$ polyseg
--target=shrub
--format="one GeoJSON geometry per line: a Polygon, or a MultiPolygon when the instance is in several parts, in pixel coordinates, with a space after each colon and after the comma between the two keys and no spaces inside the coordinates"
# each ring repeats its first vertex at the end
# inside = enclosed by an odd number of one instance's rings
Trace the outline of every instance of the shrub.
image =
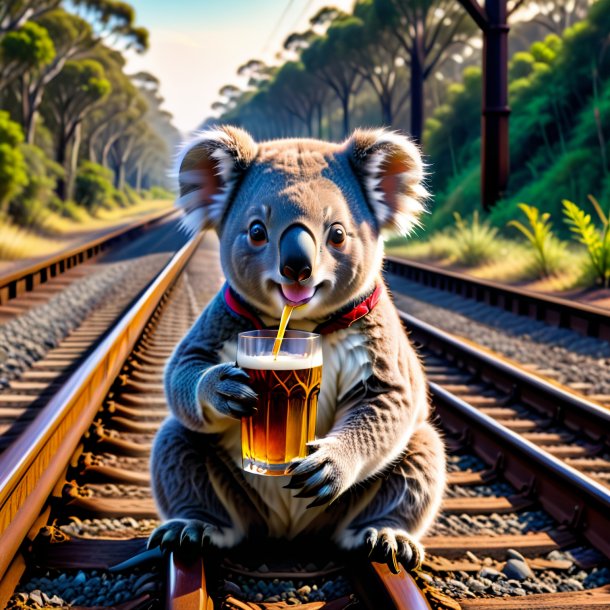
{"type": "Polygon", "coordinates": [[[149,189],[147,198],[151,199],[170,200],[175,199],[175,194],[161,186],[155,185],[149,189]]]}
{"type": "Polygon", "coordinates": [[[586,247],[592,269],[594,273],[595,281],[599,283],[606,288],[610,286],[610,224],[608,216],[602,209],[598,202],[593,196],[588,196],[602,224],[601,229],[597,228],[590,215],[569,200],[563,200],[564,219],[579,242],[586,247]]]}
{"type": "Polygon", "coordinates": [[[26,163],[20,147],[23,141],[23,134],[20,126],[10,119],[9,113],[0,110],[0,212],[6,212],[11,199],[20,193],[28,183],[28,179],[26,163]]]}
{"type": "Polygon", "coordinates": [[[498,229],[489,225],[486,221],[480,222],[478,212],[479,211],[475,211],[469,224],[458,212],[454,212],[455,226],[453,230],[453,235],[456,241],[456,253],[457,261],[468,266],[473,266],[487,262],[491,260],[497,250],[497,239],[498,229]]]}
{"type": "Polygon", "coordinates": [[[19,194],[12,198],[8,208],[10,216],[17,224],[24,226],[41,225],[45,216],[49,210],[57,206],[55,191],[57,179],[63,175],[63,168],[49,159],[40,148],[32,145],[22,145],[21,150],[24,157],[27,170],[28,181],[19,194]]]}
{"type": "Polygon", "coordinates": [[[513,227],[520,231],[530,243],[534,256],[533,271],[537,277],[547,277],[557,273],[561,267],[565,252],[565,244],[556,238],[552,233],[549,213],[541,213],[536,207],[521,203],[517,205],[525,215],[529,224],[529,229],[519,221],[515,220],[510,221],[507,225],[513,227]]]}
{"type": "Polygon", "coordinates": [[[126,184],[124,188],[124,192],[128,199],[130,205],[134,205],[138,203],[139,203],[140,199],[137,192],[128,184],[126,184]]]}
{"type": "Polygon", "coordinates": [[[126,208],[130,206],[130,201],[126,193],[118,189],[114,189],[113,195],[113,199],[116,204],[122,208],[126,208]]]}
{"type": "Polygon", "coordinates": [[[101,207],[113,207],[114,203],[115,188],[112,183],[113,176],[112,171],[98,164],[88,161],[83,161],[77,172],[75,187],[75,198],[77,203],[87,208],[90,213],[94,213],[101,207]]]}
{"type": "Polygon", "coordinates": [[[78,205],[75,201],[71,200],[62,201],[60,198],[55,198],[52,209],[63,217],[79,223],[84,223],[91,219],[91,218],[84,207],[78,205]]]}

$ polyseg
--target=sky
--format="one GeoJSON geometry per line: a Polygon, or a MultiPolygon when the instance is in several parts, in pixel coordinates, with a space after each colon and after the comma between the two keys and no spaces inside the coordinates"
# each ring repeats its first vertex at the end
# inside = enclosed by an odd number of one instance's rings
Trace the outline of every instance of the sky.
{"type": "Polygon", "coordinates": [[[237,68],[250,59],[260,59],[274,64],[274,57],[289,33],[307,30],[309,18],[324,6],[333,5],[348,11],[353,4],[353,0],[129,0],[136,11],[138,25],[146,27],[150,33],[150,49],[143,55],[129,54],[127,68],[128,74],[145,69],[161,80],[160,92],[165,99],[165,109],[174,114],[174,123],[185,135],[199,126],[205,118],[212,114],[211,104],[217,100],[220,87],[228,83],[242,84],[236,74],[237,68]]]}

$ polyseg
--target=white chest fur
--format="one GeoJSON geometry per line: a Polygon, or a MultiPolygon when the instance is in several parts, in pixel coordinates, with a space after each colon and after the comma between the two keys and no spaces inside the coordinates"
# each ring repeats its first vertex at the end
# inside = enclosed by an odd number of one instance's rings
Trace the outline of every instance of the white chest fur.
{"type": "MultiPolygon", "coordinates": [[[[366,338],[358,329],[359,324],[352,327],[322,336],[323,358],[323,368],[321,389],[318,401],[318,410],[316,436],[320,438],[327,435],[334,425],[337,404],[341,397],[360,381],[367,378],[371,373],[370,357],[366,345],[366,338]]],[[[247,481],[258,493],[269,508],[271,517],[268,524],[271,535],[292,538],[302,531],[323,511],[325,507],[306,509],[306,505],[312,500],[293,498],[295,491],[283,489],[289,477],[269,477],[245,473],[247,481]]],[[[234,426],[230,426],[222,436],[221,443],[231,456],[235,463],[241,466],[241,437],[239,421],[234,426]]],[[[227,342],[220,352],[221,362],[235,362],[236,354],[236,342],[227,342]]]]}

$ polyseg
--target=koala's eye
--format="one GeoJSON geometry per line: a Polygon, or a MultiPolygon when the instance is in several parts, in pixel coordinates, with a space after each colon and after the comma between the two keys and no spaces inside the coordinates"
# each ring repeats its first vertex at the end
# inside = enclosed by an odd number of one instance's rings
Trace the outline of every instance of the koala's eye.
{"type": "Polygon", "coordinates": [[[267,242],[268,240],[267,232],[263,224],[259,222],[254,222],[250,225],[249,232],[249,236],[252,243],[254,245],[260,246],[267,242]]]}
{"type": "Polygon", "coordinates": [[[339,224],[335,224],[331,226],[328,240],[331,245],[337,248],[341,247],[344,243],[346,238],[346,232],[343,226],[339,224]]]}

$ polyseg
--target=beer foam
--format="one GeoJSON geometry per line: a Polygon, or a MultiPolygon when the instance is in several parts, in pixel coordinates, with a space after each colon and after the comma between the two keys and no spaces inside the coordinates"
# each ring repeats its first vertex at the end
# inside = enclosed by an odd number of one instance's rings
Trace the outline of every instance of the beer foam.
{"type": "Polygon", "coordinates": [[[321,351],[313,355],[302,356],[291,354],[284,354],[280,351],[276,359],[272,354],[267,354],[256,356],[242,354],[238,354],[237,363],[242,368],[262,370],[297,370],[322,366],[322,355],[321,351]]]}

